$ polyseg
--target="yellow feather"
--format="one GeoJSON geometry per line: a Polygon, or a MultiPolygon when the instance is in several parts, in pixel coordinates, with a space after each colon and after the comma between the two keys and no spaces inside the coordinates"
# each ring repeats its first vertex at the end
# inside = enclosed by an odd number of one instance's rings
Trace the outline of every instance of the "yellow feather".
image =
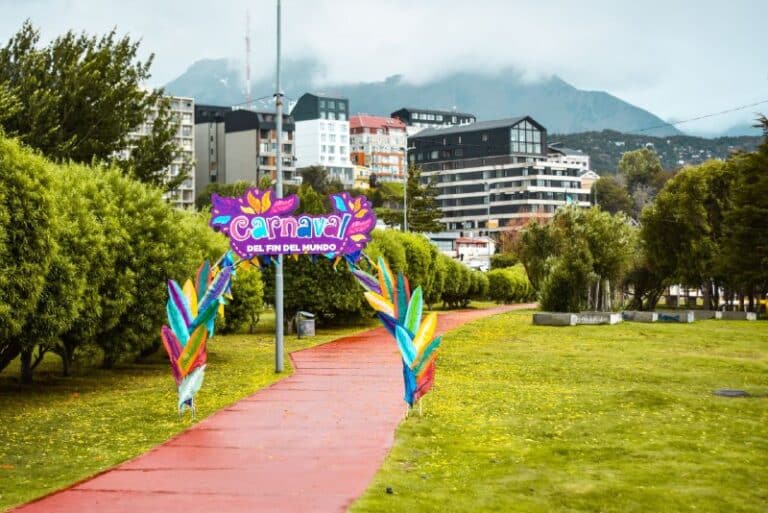
{"type": "Polygon", "coordinates": [[[382,296],[374,292],[365,292],[364,295],[366,299],[372,308],[377,311],[388,315],[394,317],[394,308],[392,303],[388,301],[382,296]]]}
{"type": "Polygon", "coordinates": [[[184,284],[182,291],[188,302],[190,308],[191,314],[193,318],[197,316],[198,312],[197,294],[194,286],[191,280],[187,280],[184,284]]]}
{"type": "Polygon", "coordinates": [[[433,338],[436,327],[437,319],[437,314],[433,312],[427,316],[419,327],[415,335],[413,342],[416,349],[417,358],[421,354],[433,338]]]}

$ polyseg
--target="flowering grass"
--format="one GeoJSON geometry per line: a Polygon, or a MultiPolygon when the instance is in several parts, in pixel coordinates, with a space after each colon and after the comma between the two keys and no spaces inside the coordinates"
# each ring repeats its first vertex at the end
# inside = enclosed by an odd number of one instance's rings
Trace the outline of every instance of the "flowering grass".
{"type": "MultiPolygon", "coordinates": [[[[146,362],[121,366],[111,371],[85,366],[76,369],[72,378],[61,378],[57,357],[47,357],[36,371],[34,386],[17,385],[18,365],[12,365],[0,374],[0,511],[63,487],[142,453],[216,411],[291,373],[290,358],[285,358],[286,371],[282,376],[274,373],[274,338],[271,332],[273,324],[271,316],[265,315],[256,335],[217,335],[209,344],[209,356],[204,385],[197,397],[197,418],[192,422],[188,412],[181,421],[176,412],[176,390],[167,358],[162,349],[146,362]]],[[[287,351],[298,350],[376,326],[374,321],[363,326],[319,331],[316,337],[298,340],[295,336],[286,335],[287,351]]]]}
{"type": "Polygon", "coordinates": [[[516,312],[474,322],[444,336],[434,389],[425,399],[422,417],[415,412],[399,426],[394,447],[367,492],[351,507],[353,512],[487,511],[522,512],[766,512],[768,503],[768,322],[701,321],[690,325],[625,323],[613,326],[542,327],[531,325],[531,314],[516,312]],[[724,398],[713,395],[714,389],[739,388],[753,395],[749,398],[724,398]]]}

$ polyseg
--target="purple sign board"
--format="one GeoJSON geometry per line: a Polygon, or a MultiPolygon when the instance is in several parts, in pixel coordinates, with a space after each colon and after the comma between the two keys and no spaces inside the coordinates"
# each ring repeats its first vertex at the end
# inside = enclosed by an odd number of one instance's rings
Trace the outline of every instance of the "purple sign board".
{"type": "Polygon", "coordinates": [[[277,200],[272,189],[262,191],[252,187],[240,198],[231,198],[212,195],[212,218],[209,224],[228,236],[233,251],[244,259],[267,255],[307,254],[322,255],[329,257],[358,254],[365,246],[376,223],[376,219],[370,204],[364,196],[352,197],[346,192],[329,195],[334,213],[321,215],[293,214],[300,203],[296,194],[277,200]]]}

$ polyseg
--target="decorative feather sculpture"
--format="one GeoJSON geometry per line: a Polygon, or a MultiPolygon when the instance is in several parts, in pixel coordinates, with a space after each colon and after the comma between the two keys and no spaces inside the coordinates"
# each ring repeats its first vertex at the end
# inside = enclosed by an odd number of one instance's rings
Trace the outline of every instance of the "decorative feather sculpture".
{"type": "Polygon", "coordinates": [[[395,339],[403,361],[404,399],[410,408],[423,397],[431,388],[434,382],[436,357],[441,341],[441,337],[433,338],[436,327],[437,315],[432,312],[423,319],[423,297],[421,287],[417,287],[412,293],[407,279],[399,272],[396,279],[384,258],[379,258],[377,264],[371,263],[378,275],[374,276],[356,267],[352,267],[352,272],[358,281],[366,290],[365,297],[386,329],[395,339]]]}
{"type": "Polygon", "coordinates": [[[166,307],[169,326],[161,326],[161,339],[168,355],[178,391],[178,410],[181,415],[186,408],[190,408],[194,417],[196,411],[194,399],[202,385],[207,359],[206,343],[213,337],[215,321],[218,314],[223,314],[223,309],[230,287],[236,264],[229,250],[220,260],[220,265],[211,266],[207,259],[199,266],[194,283],[190,280],[186,281],[183,287],[173,280],[168,281],[169,298],[166,307]]]}

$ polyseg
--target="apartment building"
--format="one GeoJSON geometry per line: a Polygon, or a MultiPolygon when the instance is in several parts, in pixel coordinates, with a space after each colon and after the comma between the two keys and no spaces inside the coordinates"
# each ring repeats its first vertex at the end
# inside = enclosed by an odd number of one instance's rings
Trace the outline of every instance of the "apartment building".
{"type": "Polygon", "coordinates": [[[367,167],[376,177],[376,181],[402,181],[404,176],[405,156],[405,150],[407,146],[406,126],[402,121],[390,118],[357,114],[350,117],[350,159],[354,165],[367,167]]]}
{"type": "Polygon", "coordinates": [[[414,135],[427,128],[435,128],[466,125],[476,122],[476,116],[472,114],[456,112],[415,108],[403,108],[391,113],[391,117],[401,121],[406,124],[408,136],[414,135]]]}
{"type": "MultiPolygon", "coordinates": [[[[177,130],[174,140],[179,150],[174,161],[164,170],[168,179],[177,177],[186,164],[193,165],[195,158],[194,133],[193,116],[195,107],[193,98],[169,96],[165,98],[169,101],[172,114],[176,124],[177,130]]],[[[180,186],[177,190],[165,194],[164,197],[178,208],[189,208],[194,206],[195,194],[195,187],[194,178],[190,175],[180,186]]],[[[133,147],[131,142],[151,134],[153,125],[158,111],[156,106],[144,122],[129,133],[129,146],[117,154],[122,158],[128,158],[133,147]]]]}
{"type": "MultiPolygon", "coordinates": [[[[275,114],[270,112],[256,112],[248,110],[206,105],[199,105],[195,112],[195,127],[197,160],[195,174],[195,179],[198,189],[202,190],[210,183],[233,183],[239,181],[245,181],[256,184],[265,176],[276,179],[276,162],[277,136],[275,114]]],[[[284,183],[299,183],[295,165],[294,150],[295,124],[290,116],[284,114],[282,139],[283,179],[284,183]]]]}
{"type": "Polygon", "coordinates": [[[346,186],[351,187],[355,181],[354,168],[350,160],[349,139],[349,101],[345,98],[307,93],[301,96],[291,111],[291,115],[295,122],[297,144],[295,150],[297,169],[313,166],[324,166],[328,171],[330,177],[338,179],[346,186]]]}
{"type": "Polygon", "coordinates": [[[408,140],[415,149],[409,155],[411,162],[422,167],[422,180],[436,180],[439,194],[437,198],[444,214],[441,220],[447,230],[481,229],[487,232],[522,227],[533,219],[546,219],[553,216],[558,207],[571,203],[589,207],[589,190],[582,186],[579,168],[565,163],[550,161],[548,157],[546,129],[529,116],[524,116],[452,127],[426,129],[408,140]]]}
{"type": "Polygon", "coordinates": [[[560,163],[579,168],[583,172],[591,171],[590,156],[580,150],[573,149],[562,146],[562,143],[550,143],[548,146],[548,156],[549,160],[556,163],[560,163]]]}

